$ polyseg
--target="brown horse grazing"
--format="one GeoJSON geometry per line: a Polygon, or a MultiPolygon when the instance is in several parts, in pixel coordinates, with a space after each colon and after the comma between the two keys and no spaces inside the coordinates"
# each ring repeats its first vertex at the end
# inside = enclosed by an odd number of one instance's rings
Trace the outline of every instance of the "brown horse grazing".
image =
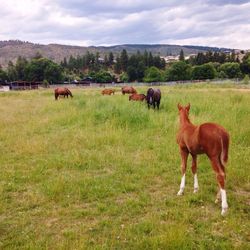
{"type": "Polygon", "coordinates": [[[184,191],[185,185],[185,175],[187,164],[187,158],[190,153],[192,157],[192,172],[194,176],[194,194],[198,191],[197,164],[197,154],[206,154],[210,160],[212,167],[216,174],[218,183],[220,188],[217,194],[216,203],[221,199],[222,201],[222,209],[221,214],[223,215],[227,212],[228,207],[225,188],[225,165],[228,159],[229,135],[227,131],[221,126],[214,123],[205,123],[198,126],[193,125],[190,121],[189,116],[190,104],[184,107],[178,104],[180,123],[180,127],[177,136],[177,142],[179,146],[182,162],[181,166],[182,172],[182,177],[179,191],[177,195],[182,195],[184,191]]]}
{"type": "Polygon", "coordinates": [[[124,93],[131,94],[136,94],[137,93],[136,89],[130,86],[124,86],[126,87],[122,87],[121,91],[124,96],[126,94],[124,93]]]}
{"type": "Polygon", "coordinates": [[[146,98],[147,97],[143,94],[133,94],[129,96],[129,101],[133,100],[134,101],[144,101],[146,98]]]}
{"type": "Polygon", "coordinates": [[[113,94],[114,96],[115,90],[113,89],[106,89],[102,90],[102,95],[109,95],[113,94]]]}
{"type": "Polygon", "coordinates": [[[66,95],[68,99],[68,96],[71,96],[72,99],[73,96],[71,92],[68,88],[62,87],[58,87],[60,88],[56,88],[54,91],[55,95],[55,100],[57,100],[59,96],[59,95],[63,95],[65,99],[65,97],[66,95]]]}

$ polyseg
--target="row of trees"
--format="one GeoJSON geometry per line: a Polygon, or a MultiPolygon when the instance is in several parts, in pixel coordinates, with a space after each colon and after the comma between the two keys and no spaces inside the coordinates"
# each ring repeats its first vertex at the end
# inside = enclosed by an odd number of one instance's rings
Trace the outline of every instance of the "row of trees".
{"type": "Polygon", "coordinates": [[[128,55],[125,49],[115,58],[112,52],[111,52],[103,58],[100,58],[100,54],[98,53],[95,54],[88,52],[85,55],[76,57],[70,56],[69,61],[65,58],[60,64],[63,68],[66,73],[72,77],[72,72],[76,74],[81,77],[83,76],[83,72],[88,72],[89,76],[90,75],[97,80],[98,76],[97,72],[101,72],[108,71],[112,72],[117,75],[121,75],[121,80],[126,81],[136,81],[134,80],[142,81],[145,75],[146,70],[151,67],[155,67],[159,69],[165,69],[165,60],[157,56],[153,56],[151,52],[146,51],[142,54],[139,52],[130,56],[128,55]]]}
{"type": "Polygon", "coordinates": [[[5,81],[14,81],[18,80],[33,81],[40,81],[55,82],[62,81],[63,79],[63,70],[61,66],[54,62],[46,58],[44,58],[39,54],[37,54],[34,58],[29,61],[26,58],[19,56],[15,64],[15,65],[10,61],[6,70],[0,69],[0,80],[5,81]]]}
{"type": "Polygon", "coordinates": [[[199,52],[197,55],[189,58],[188,61],[191,65],[200,65],[211,62],[217,62],[221,64],[228,62],[235,62],[240,63],[239,57],[237,56],[233,50],[232,53],[216,52],[209,51],[205,53],[203,53],[199,52]]]}
{"type": "Polygon", "coordinates": [[[167,66],[166,70],[162,71],[156,68],[149,68],[146,72],[145,77],[143,78],[145,82],[162,81],[171,81],[194,80],[201,80],[219,78],[223,79],[226,78],[242,78],[245,76],[249,77],[250,73],[250,53],[245,54],[241,63],[234,52],[230,54],[221,53],[217,52],[198,53],[197,56],[191,58],[187,60],[185,60],[183,51],[180,51],[179,61],[168,65],[167,66]]]}
{"type": "Polygon", "coordinates": [[[201,53],[189,60],[185,60],[183,50],[180,54],[180,61],[166,65],[165,60],[146,51],[143,53],[137,52],[136,54],[128,55],[125,49],[120,54],[115,57],[111,51],[102,61],[98,52],[95,54],[88,52],[82,56],[75,57],[71,56],[67,61],[66,57],[60,64],[60,65],[38,54],[34,58],[28,61],[25,57],[18,57],[16,63],[9,62],[7,69],[5,71],[0,68],[0,80],[6,80],[13,81],[17,80],[40,81],[54,82],[69,81],[76,79],[80,80],[86,76],[90,76],[95,82],[112,82],[118,79],[125,82],[140,81],[150,82],[165,81],[194,80],[200,80],[218,78],[240,78],[250,74],[250,54],[246,54],[240,63],[234,53],[226,56],[227,60],[223,62],[222,57],[226,57],[224,53],[213,52],[208,52],[202,55],[201,53]],[[199,58],[203,58],[205,63],[201,63],[199,58]]]}

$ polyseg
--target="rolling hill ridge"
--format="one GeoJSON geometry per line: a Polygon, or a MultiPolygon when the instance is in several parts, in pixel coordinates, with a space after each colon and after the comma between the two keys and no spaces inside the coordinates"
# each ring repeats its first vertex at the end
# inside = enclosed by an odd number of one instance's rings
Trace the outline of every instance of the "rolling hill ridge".
{"type": "Polygon", "coordinates": [[[149,45],[145,44],[129,44],[109,46],[91,46],[87,47],[81,46],[75,46],[55,44],[50,44],[46,45],[38,44],[16,40],[10,40],[8,41],[0,41],[0,65],[5,68],[8,64],[9,61],[15,62],[18,56],[22,56],[28,59],[33,58],[38,51],[41,54],[45,57],[50,59],[58,63],[63,60],[64,57],[69,58],[71,55],[75,57],[78,55],[84,55],[88,51],[94,53],[99,52],[101,57],[110,52],[113,52],[115,56],[120,53],[125,48],[127,52],[129,54],[137,53],[135,52],[139,51],[143,53],[146,50],[154,55],[166,56],[169,55],[178,55],[182,49],[185,55],[196,54],[199,52],[214,51],[232,51],[232,49],[224,48],[196,46],[182,46],[178,45],[156,44],[149,45]]]}

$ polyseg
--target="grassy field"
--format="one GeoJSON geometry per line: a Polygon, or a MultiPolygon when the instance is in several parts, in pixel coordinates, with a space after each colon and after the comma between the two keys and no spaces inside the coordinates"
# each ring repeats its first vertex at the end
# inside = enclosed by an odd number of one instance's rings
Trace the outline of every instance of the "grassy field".
{"type": "MultiPolygon", "coordinates": [[[[233,86],[187,85],[188,86],[161,87],[163,96],[160,111],[148,110],[145,103],[128,102],[128,97],[117,93],[113,96],[102,96],[99,89],[73,89],[74,98],[55,101],[52,89],[46,90],[0,93],[0,233],[0,249],[210,249],[249,249],[250,239],[249,231],[250,221],[250,92],[236,90],[233,86]],[[228,196],[229,210],[226,217],[222,217],[220,205],[214,203],[217,187],[216,180],[208,159],[204,156],[198,157],[198,174],[200,189],[197,194],[193,194],[193,179],[190,168],[190,160],[187,174],[185,195],[181,197],[176,196],[181,178],[179,152],[175,137],[178,127],[178,114],[176,106],[178,102],[185,104],[191,102],[191,120],[196,124],[209,121],[219,123],[229,131],[231,138],[226,188],[228,196]]],[[[145,93],[147,87],[141,87],[138,92],[145,93]]]]}

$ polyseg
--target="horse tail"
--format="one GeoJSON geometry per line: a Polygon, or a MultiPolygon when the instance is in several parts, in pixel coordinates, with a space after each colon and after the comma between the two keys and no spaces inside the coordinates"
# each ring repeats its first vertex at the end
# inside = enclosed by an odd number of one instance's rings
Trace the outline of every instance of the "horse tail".
{"type": "Polygon", "coordinates": [[[229,137],[228,133],[223,133],[221,140],[222,144],[222,149],[220,157],[220,161],[223,167],[225,167],[226,164],[228,160],[228,156],[229,144],[229,137]]]}

